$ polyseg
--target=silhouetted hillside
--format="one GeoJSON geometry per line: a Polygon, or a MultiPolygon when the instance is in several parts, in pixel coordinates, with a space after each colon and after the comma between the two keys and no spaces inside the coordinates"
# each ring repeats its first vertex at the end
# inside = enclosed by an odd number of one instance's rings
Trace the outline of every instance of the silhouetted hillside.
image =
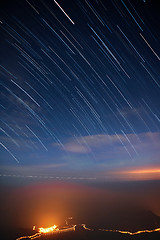
{"type": "Polygon", "coordinates": [[[160,233],[146,233],[138,235],[131,236],[127,234],[113,233],[109,232],[95,231],[90,231],[84,230],[82,231],[68,232],[60,234],[55,234],[41,237],[40,239],[43,240],[140,240],[138,239],[145,240],[159,240],[160,238],[160,233]]]}
{"type": "Polygon", "coordinates": [[[142,210],[138,211],[132,210],[134,211],[129,211],[121,210],[123,211],[118,211],[109,213],[105,220],[105,222],[103,218],[103,222],[95,223],[95,225],[93,224],[88,224],[86,225],[90,228],[98,229],[101,228],[113,230],[113,229],[130,231],[133,232],[140,230],[149,229],[154,229],[159,227],[160,225],[160,217],[155,215],[155,214],[150,211],[144,211],[142,210]]]}
{"type": "MultiPolygon", "coordinates": [[[[156,215],[149,211],[135,211],[131,212],[125,211],[122,216],[122,212],[118,212],[110,214],[110,218],[106,219],[105,224],[100,222],[98,224],[94,224],[86,223],[86,227],[91,230],[86,229],[80,224],[76,226],[75,231],[69,232],[46,234],[42,235],[37,239],[46,240],[104,240],[131,240],[129,239],[136,240],[160,240],[160,232],[147,233],[143,233],[135,235],[131,235],[117,232],[109,232],[100,230],[100,229],[115,230],[134,232],[141,230],[150,230],[160,228],[160,217],[156,216],[156,215]]],[[[27,229],[13,229],[15,230],[7,229],[0,229],[0,239],[5,240],[15,240],[19,237],[25,236],[29,236],[35,234],[35,231],[27,229]]],[[[30,238],[24,238],[27,239],[32,239],[30,238]]]]}
{"type": "MultiPolygon", "coordinates": [[[[111,232],[105,232],[97,230],[91,231],[86,230],[81,228],[80,228],[73,232],[69,232],[52,234],[44,235],[36,239],[45,240],[140,240],[159,240],[160,238],[160,232],[148,233],[144,233],[132,236],[128,234],[115,233],[111,232]]],[[[34,232],[29,230],[23,229],[18,229],[14,231],[6,231],[0,232],[0,239],[5,240],[17,240],[15,239],[21,236],[32,235],[33,233],[34,232]]],[[[29,240],[31,238],[25,238],[25,240],[29,240]]]]}

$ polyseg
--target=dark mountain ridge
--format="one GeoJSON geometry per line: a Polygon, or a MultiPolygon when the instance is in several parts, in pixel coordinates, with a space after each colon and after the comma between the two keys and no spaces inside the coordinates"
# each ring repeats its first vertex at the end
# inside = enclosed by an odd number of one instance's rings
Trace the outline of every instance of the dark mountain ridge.
{"type": "MultiPolygon", "coordinates": [[[[78,224],[78,220],[73,223],[77,225],[76,226],[75,231],[58,233],[43,234],[37,239],[46,240],[87,240],[93,240],[95,239],[104,240],[102,239],[109,240],[131,239],[136,240],[140,239],[143,240],[156,240],[160,239],[160,231],[156,232],[143,233],[139,234],[132,235],[118,232],[119,231],[127,231],[133,233],[142,230],[151,230],[155,229],[160,228],[160,217],[156,215],[150,211],[137,211],[122,211],[112,212],[112,215],[107,216],[105,223],[100,221],[98,224],[96,218],[94,224],[86,221],[85,229],[82,224],[78,224]],[[104,231],[108,229],[110,231],[104,231]]],[[[25,236],[30,236],[36,233],[34,230],[28,229],[0,229],[0,239],[7,240],[15,240],[20,237],[25,236]]],[[[31,238],[24,238],[27,239],[33,239],[31,238]]]]}
{"type": "Polygon", "coordinates": [[[148,229],[148,230],[155,229],[160,227],[160,217],[156,215],[150,211],[146,211],[140,210],[142,211],[138,211],[132,210],[134,211],[119,211],[110,213],[106,218],[105,221],[101,222],[99,220],[99,223],[93,224],[88,223],[87,226],[90,228],[97,229],[102,228],[112,230],[121,230],[133,232],[137,232],[136,231],[148,229]]]}

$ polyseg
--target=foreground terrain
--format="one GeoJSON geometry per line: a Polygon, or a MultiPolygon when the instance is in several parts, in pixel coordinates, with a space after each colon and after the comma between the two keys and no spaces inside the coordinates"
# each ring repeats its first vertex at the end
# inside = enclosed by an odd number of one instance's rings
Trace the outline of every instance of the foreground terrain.
{"type": "Polygon", "coordinates": [[[18,239],[31,240],[35,239],[46,240],[98,240],[140,240],[159,240],[160,238],[160,231],[154,232],[148,232],[136,234],[132,235],[128,233],[113,232],[109,231],[93,230],[88,230],[82,227],[78,227],[74,229],[76,230],[75,231],[71,231],[58,233],[52,233],[39,235],[36,237],[34,237],[35,232],[33,231],[29,231],[26,229],[20,229],[16,231],[11,231],[9,232],[5,231],[1,231],[0,238],[0,239],[7,240],[14,240],[18,239]],[[22,236],[26,236],[27,237],[22,237],[22,236]]]}

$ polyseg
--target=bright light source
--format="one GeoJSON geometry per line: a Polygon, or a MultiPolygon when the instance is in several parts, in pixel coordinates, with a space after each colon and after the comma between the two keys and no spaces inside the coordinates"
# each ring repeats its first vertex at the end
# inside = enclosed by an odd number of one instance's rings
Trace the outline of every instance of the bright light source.
{"type": "Polygon", "coordinates": [[[47,233],[52,232],[58,230],[57,227],[57,225],[53,225],[53,226],[48,228],[44,228],[42,227],[38,228],[40,234],[41,233],[47,233]]]}

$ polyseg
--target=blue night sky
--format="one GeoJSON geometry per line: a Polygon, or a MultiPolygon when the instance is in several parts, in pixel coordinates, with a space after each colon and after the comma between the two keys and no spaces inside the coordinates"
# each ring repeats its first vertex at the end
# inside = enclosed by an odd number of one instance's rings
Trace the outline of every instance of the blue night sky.
{"type": "Polygon", "coordinates": [[[159,44],[160,38],[160,17],[157,4],[153,1],[133,0],[93,0],[56,0],[16,0],[12,1],[3,1],[0,6],[0,136],[0,176],[17,176],[72,179],[83,178],[115,180],[126,179],[159,179],[160,167],[160,52],[159,44]]]}

